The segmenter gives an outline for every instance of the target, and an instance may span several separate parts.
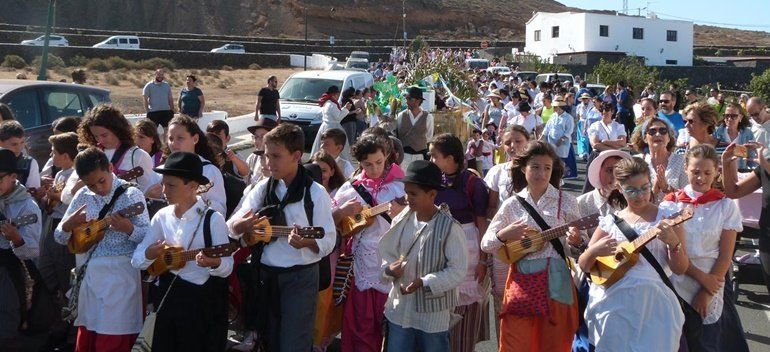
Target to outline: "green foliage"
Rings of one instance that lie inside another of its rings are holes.
[[[766,101],[770,100],[770,69],[764,71],[761,75],[752,74],[752,78],[748,86],[748,90],[752,92],[754,96],[758,96],[763,98]]]
[[[436,74],[445,80],[449,90],[457,97],[464,100],[476,96],[477,92],[474,86],[470,74],[466,71],[463,63],[455,63],[454,58],[446,58],[442,55],[438,55],[435,60],[429,60],[426,55],[421,55],[417,60],[413,70],[409,72],[405,80],[406,86],[419,85],[424,78]],[[412,56],[417,58],[417,55]]]
[[[408,52],[413,54],[421,52],[429,47],[423,36],[417,36],[410,44],[408,50]]]
[[[525,71],[533,71],[541,73],[562,72],[567,72],[568,70],[563,66],[557,64],[553,64],[535,55],[519,55],[516,57],[520,59],[519,66],[520,70]]]
[[[70,66],[79,67],[83,67],[87,65],[88,61],[88,59],[83,56],[79,55],[77,55],[70,58],[69,62]]]
[[[107,63],[106,60],[98,58],[94,58],[87,61],[86,68],[91,71],[106,72],[110,70],[110,68]]]
[[[22,69],[26,67],[27,65],[26,61],[21,57],[17,55],[6,55],[2,63],[2,67],[5,67],[17,69]]]
[[[660,76],[660,72],[654,67],[645,66],[643,62],[636,57],[626,57],[616,62],[609,62],[601,59],[599,64],[595,66],[592,75],[598,78],[599,82],[608,86],[613,86],[622,80],[628,86],[632,87],[635,93],[640,93],[648,83],[656,84],[661,81]]]

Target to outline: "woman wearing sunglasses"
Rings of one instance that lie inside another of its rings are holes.
[[[647,351],[678,351],[684,316],[674,292],[667,287],[654,268],[644,257],[640,257],[638,262],[621,278],[610,287],[591,284],[585,316],[589,339],[598,351],[620,351],[624,350]],[[688,260],[684,243],[685,235],[682,226],[672,226],[666,218],[676,211],[676,207],[660,208],[653,203],[650,169],[644,160],[635,157],[619,161],[615,166],[614,175],[618,189],[626,200],[627,207],[617,213],[617,217],[626,222],[639,235],[656,226],[660,231],[659,236],[645,245],[665,271],[679,275],[684,274],[688,267]],[[598,258],[616,253],[617,244],[628,240],[616,224],[616,218],[611,214],[600,218],[599,226],[594,233],[585,252],[579,258],[580,269],[589,272]]]
[[[751,129],[751,124],[741,105],[735,102],[728,103],[723,116],[724,120],[717,128],[715,135],[719,142],[719,146],[725,146],[734,143],[742,145],[755,141],[754,135]],[[753,149],[748,149],[748,158],[738,157],[738,169],[745,169],[753,168],[757,165],[754,161],[757,152]]]
[[[684,111],[685,132],[680,135],[677,141],[677,146],[681,148],[677,152],[683,154],[688,149],[700,144],[708,144],[715,148],[718,144],[718,140],[714,135],[716,128],[718,116],[717,110],[712,106],[706,103],[695,103],[686,107]]]
[[[658,117],[652,117],[644,123],[632,138],[631,144],[638,152],[643,153],[643,158],[649,166],[651,174],[652,191],[657,203],[665,194],[684,187],[687,183],[687,178],[684,169],[685,160],[683,155],[672,153],[676,148],[673,128],[667,122]],[[659,178],[658,175],[665,175]]]

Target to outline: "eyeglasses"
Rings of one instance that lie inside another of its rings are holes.
[[[634,187],[623,188],[621,187],[622,192],[629,198],[637,198],[645,194],[650,191],[651,187],[651,185],[649,182],[640,188],[632,188]]]
[[[670,100],[666,100],[662,99],[658,101],[661,103],[666,104],[670,102]]]
[[[724,119],[734,119],[739,117],[741,115],[737,114],[724,114]]]
[[[668,135],[668,128],[664,127],[659,127],[661,128],[650,128],[647,130],[647,134],[651,136],[659,135],[664,136],[664,135]]]

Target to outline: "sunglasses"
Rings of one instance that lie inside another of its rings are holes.
[[[734,119],[739,117],[741,115],[737,114],[724,114],[724,119]]]
[[[659,135],[664,136],[664,135],[668,135],[668,128],[664,127],[659,127],[661,128],[650,128],[647,130],[647,134],[651,136]]]
[[[649,182],[640,188],[632,188],[634,187],[623,188],[621,187],[622,192],[629,198],[637,198],[647,193],[651,190],[651,185]]]

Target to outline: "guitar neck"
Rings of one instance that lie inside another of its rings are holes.
[[[177,257],[186,262],[195,260],[196,254],[202,251],[206,256],[213,258],[221,257],[226,255],[232,252],[237,249],[238,245],[234,243],[225,244],[212,247],[204,248],[193,249],[175,253],[171,255]]]
[[[660,231],[657,227],[652,227],[647,231],[643,234],[638,237],[634,240],[632,242],[635,252],[639,250],[652,240],[657,237]]]
[[[364,211],[365,213],[365,217],[370,218],[386,212],[390,209],[390,203],[386,202],[370,208]]]
[[[552,228],[548,230],[541,232],[541,236],[542,236],[544,241],[551,241],[551,240],[559,238],[565,235],[568,231],[570,224],[566,224],[556,227]]]

